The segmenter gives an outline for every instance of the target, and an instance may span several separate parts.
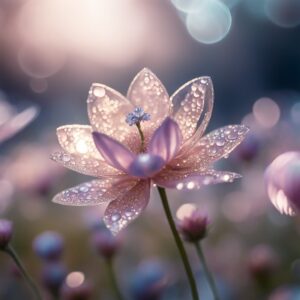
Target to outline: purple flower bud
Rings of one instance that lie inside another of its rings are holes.
[[[279,264],[279,259],[277,255],[270,246],[262,244],[257,246],[253,248],[249,255],[248,262],[248,268],[250,273],[253,277],[253,278],[259,282],[265,282],[272,274],[275,271]]]
[[[292,215],[299,213],[300,207],[300,152],[288,152],[278,156],[269,166],[266,170],[265,174],[265,178],[267,187],[268,194],[271,200],[274,205],[280,212],[285,214]]]
[[[134,300],[156,300],[160,299],[166,287],[168,282],[165,270],[162,264],[156,261],[148,261],[141,264],[138,268],[136,272],[132,277],[130,287],[131,293]]]
[[[33,248],[36,254],[41,258],[48,261],[54,261],[60,259],[61,256],[63,251],[64,246],[64,242],[62,236],[59,234],[55,232],[51,231],[46,231],[36,237],[33,243]]]
[[[8,245],[12,237],[13,227],[12,222],[4,219],[0,219],[0,250],[3,249],[5,249]]]
[[[66,284],[62,287],[61,292],[61,299],[64,300],[88,300],[91,298],[92,294],[92,285],[86,282],[85,282],[80,285],[76,286],[70,286]]]
[[[44,285],[53,295],[57,295],[64,281],[67,274],[67,272],[66,268],[63,264],[59,263],[47,263],[44,267],[42,273],[42,281]]]
[[[240,160],[243,161],[249,162],[253,160],[257,155],[259,151],[260,147],[260,143],[258,138],[254,135],[253,134],[249,134],[245,139],[236,149],[234,153],[235,157]]]
[[[99,255],[103,256],[106,259],[110,259],[114,256],[115,256],[121,246],[121,240],[119,236],[113,236],[110,231],[109,231],[105,228],[94,233],[91,240],[92,246],[96,251]]]
[[[202,214],[199,209],[195,209],[191,214],[183,218],[182,220],[178,221],[177,225],[178,229],[183,237],[187,242],[197,242],[201,240],[206,237],[207,233],[208,220],[207,217]]]

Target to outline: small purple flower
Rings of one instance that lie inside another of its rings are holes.
[[[252,249],[249,255],[248,262],[248,268],[250,273],[256,281],[263,282],[269,278],[276,270],[279,264],[279,259],[277,255],[271,247],[267,245],[263,244],[259,245],[258,245]]]
[[[67,273],[66,267],[63,264],[54,262],[56,263],[47,263],[44,267],[42,271],[42,281],[44,285],[52,294],[57,295],[66,277]]]
[[[139,265],[139,266],[135,273],[132,277],[130,286],[131,294],[134,300],[156,300],[160,299],[166,287],[168,282],[166,273],[164,268],[162,264],[156,261],[146,261]]]
[[[48,261],[54,261],[60,259],[61,256],[63,251],[64,246],[64,242],[62,236],[56,232],[50,231],[46,231],[36,237],[33,243],[33,248],[36,254],[41,258]]]
[[[97,253],[106,259],[110,259],[116,255],[116,254],[119,250],[121,246],[121,240],[119,236],[113,236],[112,233],[105,228],[106,229],[99,230],[92,235],[91,242],[93,247]]]
[[[149,121],[151,118],[150,114],[146,113],[141,107],[136,107],[133,112],[131,112],[127,115],[126,119],[126,123],[127,123],[131,126],[141,122],[144,121]]]
[[[207,233],[208,221],[207,217],[203,215],[199,209],[195,209],[190,215],[183,218],[182,220],[178,221],[177,225],[178,229],[183,237],[187,242],[198,242],[204,238],[206,237]]]
[[[0,249],[5,249],[8,245],[12,237],[13,229],[13,227],[12,222],[4,219],[0,219]]]

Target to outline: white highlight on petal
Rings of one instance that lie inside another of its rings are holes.
[[[74,288],[81,286],[84,282],[85,281],[85,277],[84,273],[80,272],[72,272],[68,274],[66,278],[66,283],[69,287]]]
[[[278,122],[280,118],[280,109],[276,102],[269,98],[260,98],[254,103],[253,108],[253,112],[254,116],[257,121],[261,126],[266,128],[270,128],[276,125]]]
[[[197,208],[198,207],[194,204],[190,203],[186,203],[186,204],[181,205],[178,209],[176,213],[176,215],[177,219],[182,220],[185,218],[190,216]]]
[[[76,149],[79,153],[83,154],[88,152],[88,146],[84,140],[79,140],[76,144],[75,149],[76,147]]]

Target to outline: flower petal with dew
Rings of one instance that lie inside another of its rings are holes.
[[[249,129],[242,125],[231,125],[216,130],[202,137],[210,119],[213,106],[213,87],[210,78],[206,77],[197,78],[182,86],[170,99],[162,84],[154,74],[147,69],[143,69],[135,78],[130,86],[128,93],[129,100],[112,89],[100,84],[92,84],[88,100],[88,110],[91,126],[65,126],[58,130],[60,144],[66,152],[60,152],[52,156],[53,159],[74,170],[100,178],[60,193],[53,200],[58,203],[68,205],[94,205],[106,202],[110,202],[105,212],[104,221],[109,229],[115,234],[125,227],[143,211],[148,203],[150,195],[150,188],[153,183],[163,187],[192,190],[208,184],[230,182],[241,176],[231,172],[212,170],[212,163],[226,156],[243,140]]]
[[[213,97],[214,93],[212,83],[210,77],[200,77],[192,80],[182,86],[171,96],[171,100],[173,104],[174,110],[173,115],[174,119],[178,124],[183,135],[184,141],[201,136],[204,132],[208,124],[212,114],[213,104]],[[195,137],[193,136],[197,133]]]
[[[136,183],[134,180],[126,179],[119,180],[113,179],[104,179],[100,180],[95,180],[81,184],[69,189],[62,192],[58,194],[54,197],[53,202],[58,203],[63,205],[82,206],[86,206],[97,205],[103,203],[109,202],[114,200],[131,188]]]
[[[151,119],[144,124],[144,129],[146,142],[149,141],[152,134],[157,127],[163,122],[165,118],[171,115],[172,107],[172,103],[164,86],[154,73],[148,69],[144,68],[139,72],[133,80],[128,90],[127,96],[129,100],[130,100],[134,107],[142,107],[144,111],[151,114]]]
[[[137,218],[141,212],[145,209],[148,204],[150,196],[150,180],[144,180],[137,183],[133,188],[128,191],[124,193],[118,198],[110,203],[106,209],[104,217],[104,221],[108,228],[115,234],[125,227],[130,222]]]

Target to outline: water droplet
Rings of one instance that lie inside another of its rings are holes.
[[[66,154],[62,156],[64,157],[61,159],[65,162],[69,162],[71,158],[70,157],[70,156]]]
[[[105,89],[101,87],[95,87],[93,90],[93,94],[97,97],[104,97],[106,92],[105,93]]]
[[[224,146],[225,144],[225,140],[223,139],[220,139],[216,140],[216,145],[220,147]]]
[[[121,219],[121,215],[118,213],[116,213],[112,215],[111,218],[112,221],[115,222],[119,221]]]
[[[84,192],[88,192],[89,188],[86,186],[81,186],[79,189],[80,191],[86,193]]]

